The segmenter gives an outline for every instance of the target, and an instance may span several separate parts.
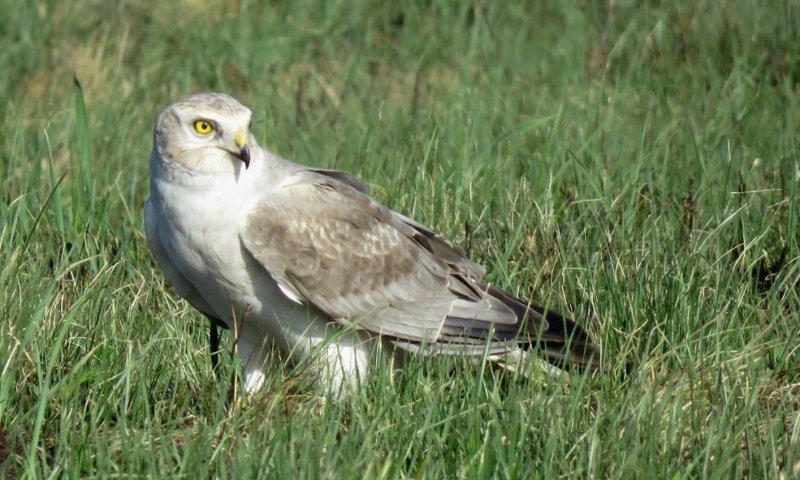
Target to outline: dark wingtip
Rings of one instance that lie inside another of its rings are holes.
[[[601,355],[601,349],[594,342],[586,330],[573,321],[553,311],[529,303],[510,295],[495,287],[489,287],[488,293],[501,301],[512,309],[522,321],[518,324],[525,332],[516,331],[518,338],[524,341],[526,349],[531,350],[538,348],[545,360],[558,368],[569,371],[575,369],[580,371],[587,370],[598,372],[602,370]],[[627,364],[626,371],[630,371],[633,367]]]
[[[538,345],[549,362],[560,368],[568,370],[575,368],[581,370],[588,369],[594,371],[601,371],[601,350],[594,342],[586,330],[573,321],[557,313],[532,304],[528,309],[536,314],[531,316],[537,316],[545,321],[547,325],[547,330],[540,332],[534,325],[532,341],[529,347],[534,348]]]

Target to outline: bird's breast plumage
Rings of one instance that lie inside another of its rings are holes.
[[[157,236],[167,256],[184,277],[188,279],[213,310],[212,314],[234,329],[234,321],[241,334],[259,338],[270,337],[287,351],[292,349],[303,333],[321,326],[328,319],[320,319],[318,313],[307,305],[291,300],[278,286],[273,277],[256,262],[240,242],[240,233],[247,219],[248,207],[254,193],[239,184],[227,182],[223,179],[197,179],[194,184],[177,184],[157,178],[151,186],[151,201],[158,221]]]

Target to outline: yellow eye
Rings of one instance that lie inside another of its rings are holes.
[[[212,124],[208,121],[204,120],[198,120],[194,123],[194,127],[197,132],[201,134],[207,134],[211,133],[214,129]]]

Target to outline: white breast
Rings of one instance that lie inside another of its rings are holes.
[[[330,321],[317,311],[286,296],[267,271],[250,256],[239,240],[239,234],[246,220],[247,200],[233,184],[227,184],[219,179],[194,177],[191,184],[178,184],[155,178],[151,186],[151,201],[158,219],[158,238],[166,254],[183,276],[190,281],[214,311],[215,315],[243,337],[258,345],[269,339],[286,351],[293,350],[303,339],[327,337],[326,324]]]

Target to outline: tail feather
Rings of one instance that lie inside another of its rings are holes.
[[[572,368],[599,370],[601,357],[599,348],[584,329],[573,321],[557,313],[528,303],[504,292],[498,288],[491,286],[486,292],[498,299],[514,311],[520,322],[495,332],[501,340],[508,340],[513,336],[524,343],[524,349],[529,350],[537,348],[548,362],[559,368]]]

